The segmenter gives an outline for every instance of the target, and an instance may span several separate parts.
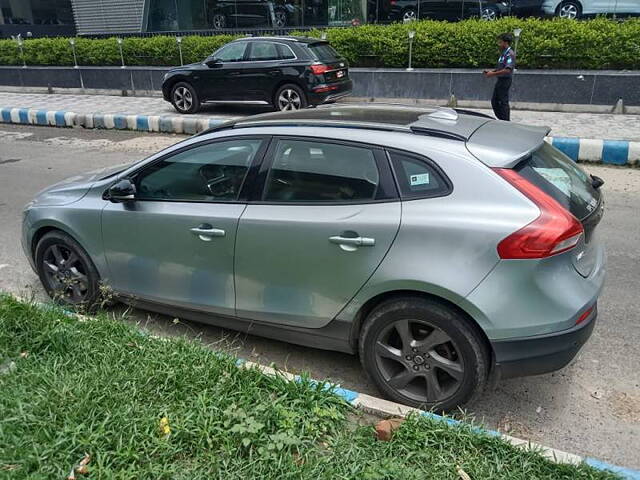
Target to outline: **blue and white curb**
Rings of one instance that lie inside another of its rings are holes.
[[[625,480],[640,480],[640,471],[625,468],[614,465],[589,457],[584,457],[562,451],[511,436],[495,431],[475,428],[480,433],[498,437],[512,445],[537,452],[546,458],[556,463],[565,463],[577,465],[584,463],[598,470],[613,472]],[[453,426],[460,426],[463,422],[389,401],[336,386],[332,386],[332,391],[351,405],[366,412],[382,418],[399,417],[403,418],[412,413],[427,416],[432,419]],[[256,369],[264,374],[272,376],[282,376],[292,381],[300,381],[301,377],[296,375],[252,362],[239,359],[236,364],[241,368]],[[318,383],[323,382],[312,381]]]
[[[634,142],[618,140],[608,140],[577,138],[549,137],[548,140],[552,145],[560,150],[575,161],[586,162],[595,162],[612,165],[636,165],[640,164],[640,142]]]
[[[213,118],[170,116],[111,114],[83,114],[67,111],[51,111],[35,109],[17,108],[0,108],[0,123],[22,124],[61,127],[81,127],[86,128],[127,130],[183,134],[195,134],[219,125],[233,118],[227,117]]]

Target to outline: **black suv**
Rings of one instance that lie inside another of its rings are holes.
[[[165,76],[162,87],[164,99],[172,103],[177,111],[184,114],[197,112],[203,103],[236,103],[260,105],[271,105],[278,110],[297,110],[308,106],[332,102],[351,93],[353,82],[349,79],[347,62],[324,40],[300,37],[254,37],[239,39],[228,43],[202,62],[171,69]]]

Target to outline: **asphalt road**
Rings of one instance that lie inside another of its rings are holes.
[[[607,284],[599,306],[600,315],[594,335],[572,364],[560,372],[542,376],[502,381],[495,391],[487,392],[482,400],[468,407],[467,413],[491,428],[570,452],[590,456],[631,468],[640,468],[640,335],[638,286],[640,282],[640,170],[594,167],[589,169],[606,180],[607,212],[598,230],[607,245],[609,264]],[[109,165],[132,161],[181,139],[181,137],[110,131],[65,130],[43,127],[23,127],[2,125],[0,132],[0,288],[22,294],[43,296],[39,282],[22,254],[19,238],[22,207],[41,189],[54,182],[77,173]],[[373,385],[369,383],[356,357],[300,347],[185,321],[174,323],[172,319],[134,309],[129,317],[162,334],[197,336],[215,348],[232,348],[242,357],[265,364],[273,363],[295,373],[306,371],[316,378],[329,379],[353,390],[378,395]]]

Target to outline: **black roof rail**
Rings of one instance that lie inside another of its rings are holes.
[[[494,118],[484,113],[466,109],[455,108],[452,110],[454,110],[458,113],[466,115],[481,117],[491,119],[493,120]]]
[[[423,135],[453,140],[466,142],[468,140],[465,136],[458,134],[446,131],[431,128],[416,126],[411,126],[410,129],[413,133]]]

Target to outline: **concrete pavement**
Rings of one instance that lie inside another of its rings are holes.
[[[594,335],[571,366],[554,374],[500,382],[496,391],[486,393],[482,400],[468,407],[468,413],[485,422],[487,427],[563,450],[594,457],[631,468],[640,468],[640,379],[638,375],[640,331],[637,325],[637,313],[640,309],[636,286],[640,280],[640,257],[636,244],[640,234],[640,218],[637,214],[637,206],[640,201],[640,170],[588,167],[606,181],[607,212],[599,230],[607,245],[609,260],[609,277],[600,305],[600,317]],[[0,241],[0,288],[20,293],[31,292],[42,295],[41,286],[22,255],[19,242],[20,210],[39,189],[78,172],[138,159],[185,137],[110,131],[68,130],[2,125],[0,129]],[[239,356],[264,364],[274,363],[296,373],[307,370],[314,378],[328,378],[350,389],[377,396],[379,392],[368,382],[355,357],[290,345],[184,321],[174,324],[172,318],[150,315],[143,311],[134,311],[132,318],[163,334],[196,336],[200,334],[204,343],[236,350]]]

